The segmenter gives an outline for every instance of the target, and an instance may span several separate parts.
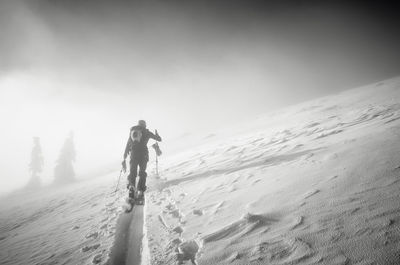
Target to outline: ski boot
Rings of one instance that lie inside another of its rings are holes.
[[[126,200],[125,212],[131,212],[135,204],[136,190],[135,186],[129,185],[129,196]]]
[[[136,204],[140,205],[144,205],[145,201],[144,192],[142,191],[138,191],[138,192],[136,200]]]

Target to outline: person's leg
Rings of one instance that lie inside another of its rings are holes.
[[[146,182],[147,172],[146,174],[147,162],[148,162],[147,159],[144,159],[140,161],[139,166],[139,175],[138,190],[144,192],[146,189]]]
[[[130,186],[136,187],[136,183],[137,173],[138,166],[139,164],[137,159],[131,159],[130,162],[130,172],[128,176],[128,181]]]

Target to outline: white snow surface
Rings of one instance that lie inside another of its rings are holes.
[[[152,260],[152,264],[183,264],[187,263],[210,264],[400,264],[400,192],[400,77],[388,80],[300,104],[279,110],[207,138],[208,143],[176,156],[162,160],[162,180],[153,184],[159,188],[148,195],[147,226]]]
[[[5,265],[32,264],[105,264],[114,239],[116,221],[121,211],[120,203],[124,195],[123,190],[113,193],[118,175],[113,174],[96,180],[82,182],[63,188],[54,189],[46,188],[36,193],[20,193],[3,199],[0,204],[1,209],[0,222],[0,263]]]
[[[149,177],[149,189],[146,196],[145,227],[151,264],[296,264],[400,264],[400,131],[400,77],[388,80],[310,101],[273,112],[235,127],[204,136],[202,144],[192,148],[173,156],[163,155],[160,159],[161,179]],[[125,194],[123,188],[115,196],[111,194],[118,176],[117,172],[98,179],[80,183],[56,191],[44,190],[39,194],[26,194],[24,199],[17,196],[2,199],[0,206],[0,264],[106,264],[108,254],[114,240],[116,220],[121,212],[120,203]]]

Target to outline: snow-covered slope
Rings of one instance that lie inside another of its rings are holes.
[[[199,264],[400,264],[399,250],[400,234],[400,141],[400,77],[297,105],[262,117],[257,120],[214,136],[217,140],[165,161],[162,176],[166,180],[155,183],[161,189],[150,193],[148,203],[148,232],[153,264],[174,264],[177,257],[183,261],[195,258]]]
[[[94,180],[77,183],[62,189],[44,189],[37,193],[20,193],[2,200],[0,204],[1,213],[0,218],[0,263],[5,265],[50,264],[104,264],[108,258],[109,251],[113,243],[117,218],[121,211],[120,202],[123,195],[122,191],[113,193],[118,175],[113,174]]]
[[[202,144],[192,148],[173,156],[164,155],[160,158],[162,179],[150,178],[145,220],[151,264],[170,264],[195,262],[202,264],[400,264],[400,192],[400,77],[289,107],[237,126],[203,137]],[[117,230],[116,226],[124,190],[112,195],[118,175],[117,173],[57,190],[45,189],[39,194],[26,194],[3,199],[0,203],[0,264],[106,264]]]

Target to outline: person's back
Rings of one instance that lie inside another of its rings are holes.
[[[147,129],[148,128],[143,128],[142,126],[136,125],[137,126],[133,126],[130,130],[131,134],[130,140],[132,140],[131,152],[131,156],[144,156],[148,155],[148,149],[147,145],[150,139],[155,139],[153,140],[161,141],[161,137],[159,137],[158,133],[154,134]]]

